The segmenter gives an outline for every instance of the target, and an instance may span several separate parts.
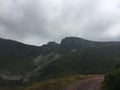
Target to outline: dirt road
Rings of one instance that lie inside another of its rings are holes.
[[[104,79],[103,77],[97,77],[99,78],[94,78],[81,81],[72,85],[65,89],[66,90],[99,90],[101,82],[102,83]]]

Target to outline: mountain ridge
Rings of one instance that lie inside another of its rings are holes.
[[[118,63],[120,63],[120,55],[119,57],[120,51],[120,42],[108,41],[110,42],[100,42],[92,41],[76,37],[67,37],[63,39],[62,40],[60,44],[59,44],[55,42],[48,42],[48,43],[41,46],[37,46],[29,45],[10,40],[2,39],[0,39],[0,68],[1,72],[0,73],[11,75],[18,75],[27,76],[24,78],[36,77],[36,75],[38,75],[37,77],[56,77],[62,75],[74,74],[78,74],[83,73],[81,74],[97,73],[99,74],[104,73],[108,71]]]

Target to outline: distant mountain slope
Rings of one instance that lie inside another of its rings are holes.
[[[10,69],[14,70],[13,69],[17,70],[18,69],[22,69],[26,67],[27,67],[27,65],[31,64],[31,60],[33,60],[37,55],[37,47],[35,46],[25,45],[25,44],[10,40],[2,39],[0,39],[0,70],[7,70],[5,69],[9,70],[7,69],[12,70]]]
[[[98,73],[105,73],[105,72],[110,70],[112,67],[118,63],[120,63],[120,42],[97,42],[86,40],[81,38],[73,37],[67,37],[62,40],[60,44],[58,44],[55,42],[50,42],[47,44],[40,46],[34,46],[28,45],[14,41],[10,40],[2,39],[0,39],[0,67],[1,73],[5,72],[15,74],[21,74],[26,73],[30,75],[29,77],[33,75],[34,77],[34,74],[39,76],[40,77],[44,77],[42,76],[49,77],[54,77],[62,75],[78,74],[83,73],[81,74]]]
[[[62,57],[57,60],[53,62],[47,66],[41,71],[40,70],[41,76],[51,77],[55,77],[64,75],[77,74],[92,74],[105,73],[110,70],[118,63],[120,63],[120,42],[98,42],[90,41],[79,38],[69,37],[71,38],[67,38],[63,39],[61,44],[60,45],[59,49],[63,51],[68,53],[64,53]]]
[[[37,46],[27,45],[16,41],[4,39],[0,38],[0,72],[17,73],[17,74],[22,73],[30,72],[34,70],[36,68],[35,61],[37,57],[41,55],[45,57],[46,56],[55,51],[56,49],[57,47],[58,49],[58,44],[54,42],[49,42],[49,43],[42,46]],[[44,63],[44,59],[43,57],[43,61]]]

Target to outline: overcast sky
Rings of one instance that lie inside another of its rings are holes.
[[[0,37],[3,38],[11,39],[15,40],[29,44],[38,45],[40,45],[49,41],[53,41],[60,42],[60,40],[66,37],[72,36],[79,37],[91,40],[104,41],[113,41],[115,40],[120,41],[120,0],[0,0]]]

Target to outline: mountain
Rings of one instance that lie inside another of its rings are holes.
[[[107,72],[113,68],[116,64],[120,63],[120,42],[97,42],[86,40],[79,38],[73,37],[70,37],[63,39],[59,47],[59,49],[62,53],[60,58],[46,66],[46,68],[45,66],[41,72],[40,70],[41,76],[45,76],[46,78],[53,77],[63,76],[75,74],[103,74]]]
[[[26,45],[22,43],[10,40],[2,39],[0,39],[0,70],[3,71],[3,70],[16,69],[14,70],[25,68],[28,63],[30,64],[33,59],[37,56],[37,47],[35,46]]]
[[[14,72],[15,70],[15,73],[19,72],[23,72],[25,70],[32,70],[34,67],[34,59],[40,55],[46,55],[55,50],[58,46],[58,44],[54,42],[50,42],[47,44],[40,47],[38,46],[27,45],[16,41],[4,39],[0,38],[0,71],[3,72],[5,71],[6,73],[6,71],[11,72],[11,71]]]
[[[81,49],[91,44],[91,42],[87,40],[81,39],[83,38],[71,37],[67,37],[65,38],[61,41],[60,48],[59,47],[60,51],[60,52],[65,53],[67,53],[71,51],[71,50],[75,50],[76,48],[76,50]]]
[[[120,42],[98,42],[87,40],[81,38],[75,37],[67,37],[63,39],[60,44],[59,44],[55,42],[50,42],[44,45],[40,46],[36,46],[28,45],[18,42],[12,40],[0,39],[0,76],[5,79],[7,78],[8,80],[8,76],[11,77],[15,76],[19,76],[25,80],[32,79],[41,79],[47,78],[63,76],[67,75],[78,74],[101,74],[105,73],[110,70],[117,64],[120,63]]]

